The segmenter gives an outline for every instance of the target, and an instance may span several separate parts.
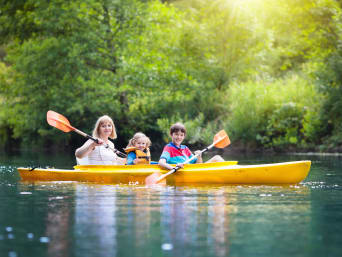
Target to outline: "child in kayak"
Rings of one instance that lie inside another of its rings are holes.
[[[126,163],[127,165],[140,164],[150,164],[151,162],[151,156],[149,148],[151,146],[151,142],[150,139],[143,133],[139,132],[134,135],[132,139],[130,139],[128,144],[125,150],[128,155],[127,154],[127,159]]]
[[[113,139],[117,138],[115,126],[113,120],[109,116],[105,115],[98,119],[96,123],[93,131],[92,136],[98,140],[98,143],[90,139],[89,139],[79,148],[75,152],[75,156],[79,159],[87,158],[87,164],[92,165],[121,165],[125,163],[125,159],[118,156],[113,151],[114,145],[109,139],[109,138]]]
[[[181,123],[176,123],[171,126],[170,130],[170,134],[172,141],[164,147],[163,151],[160,157],[159,164],[163,168],[171,170],[174,167],[169,164],[177,164],[175,165],[183,169],[183,163],[194,156],[187,146],[181,144],[186,136],[186,130],[185,126]],[[200,150],[194,152],[196,156],[196,154],[200,154],[199,156],[189,163],[201,163],[203,162]],[[220,162],[225,160],[220,156],[216,155],[206,162]]]

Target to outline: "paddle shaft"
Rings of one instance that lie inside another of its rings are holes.
[[[210,149],[216,145],[214,144],[216,144],[222,140],[222,138],[217,140],[214,143],[202,150],[183,163],[184,164],[186,164],[190,162],[196,158],[204,152],[209,150]],[[168,172],[160,176],[155,182],[156,183],[157,183],[169,175],[174,173],[181,168],[178,166],[176,166]]]
[[[92,140],[97,143],[99,143],[98,139],[95,138],[77,129],[73,127],[74,131],[79,134],[82,135],[82,136]],[[116,149],[111,147],[109,144],[105,144],[105,147],[110,149],[115,153],[122,157],[127,157],[127,155],[121,152]]]

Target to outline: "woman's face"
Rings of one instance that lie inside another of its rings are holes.
[[[143,137],[139,138],[138,138],[135,144],[135,147],[142,151],[146,149],[147,145],[147,138]]]
[[[99,128],[99,133],[100,137],[107,138],[110,136],[113,130],[112,124],[110,122],[106,121],[105,121],[103,122],[102,122]]]

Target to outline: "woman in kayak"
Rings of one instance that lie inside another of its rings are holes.
[[[185,126],[181,123],[176,123],[171,126],[170,130],[170,134],[172,141],[164,147],[163,151],[160,157],[159,164],[162,167],[170,170],[175,168],[169,164],[175,164],[181,168],[183,168],[183,163],[194,156],[187,146],[181,144],[186,136],[186,130]],[[216,155],[206,162],[220,162],[225,160],[221,156]],[[189,163],[201,163],[203,162],[201,154],[199,156]],[[195,154],[200,154],[201,151],[195,151]]]
[[[94,142],[93,140],[89,139],[79,148],[75,152],[75,156],[79,159],[88,158],[87,164],[92,165],[121,165],[125,163],[125,159],[118,156],[114,151],[114,144],[108,138],[115,139],[117,138],[116,132],[113,120],[109,116],[105,115],[97,120],[95,127],[93,131],[92,136],[98,140],[98,142]]]

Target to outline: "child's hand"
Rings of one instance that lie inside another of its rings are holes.
[[[195,152],[196,157],[197,155],[197,159],[196,163],[202,163],[203,162],[202,157],[202,151],[198,150],[196,151]]]
[[[175,167],[183,168],[184,166],[184,164],[183,163],[179,163],[175,165],[177,166]]]
[[[199,150],[198,150],[194,152],[196,156],[197,155],[200,157],[202,154],[203,153]]]

